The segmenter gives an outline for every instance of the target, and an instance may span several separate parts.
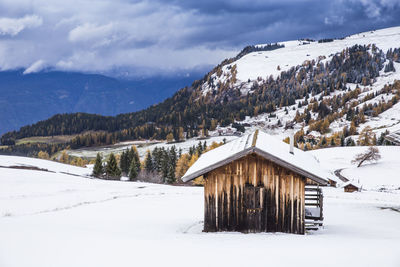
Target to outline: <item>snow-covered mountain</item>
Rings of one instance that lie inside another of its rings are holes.
[[[220,81],[222,82],[231,76],[230,66],[237,65],[237,70],[235,86],[250,88],[252,83],[259,78],[266,79],[271,75],[276,78],[280,75],[282,71],[286,71],[295,66],[301,65],[306,61],[314,60],[323,63],[329,61],[334,54],[342,52],[344,49],[349,48],[355,45],[367,45],[374,44],[385,52],[391,48],[400,48],[400,27],[393,27],[379,30],[360,33],[346,37],[342,39],[326,39],[319,42],[314,40],[307,39],[303,40],[295,40],[283,42],[279,42],[283,47],[269,51],[258,51],[247,54],[235,61],[222,67],[223,75],[214,80],[215,85]],[[267,44],[259,44],[255,47],[262,47]],[[211,77],[217,77],[216,73]]]
[[[346,82],[345,88],[341,90],[332,90],[328,96],[322,92],[318,94],[309,93],[307,99],[314,98],[320,103],[333,98],[343,96],[350,90],[360,89],[360,93],[345,104],[360,110],[366,104],[377,105],[380,101],[386,103],[392,99],[395,95],[394,91],[388,92],[380,92],[385,86],[394,84],[396,80],[400,81],[400,59],[397,53],[396,58],[391,57],[390,52],[400,47],[400,26],[379,30],[360,33],[340,39],[326,39],[318,41],[308,39],[289,41],[277,43],[279,48],[267,51],[257,51],[249,53],[217,68],[211,73],[201,88],[203,96],[216,98],[221,87],[227,84],[228,92],[240,91],[242,97],[248,94],[257,94],[256,85],[265,84],[268,79],[282,79],[282,73],[293,71],[294,67],[295,75],[308,68],[318,68],[318,66],[331,63],[335,55],[343,54],[354,46],[367,46],[368,53],[372,54],[381,49],[383,65],[378,68],[379,74],[366,84],[351,82]],[[237,122],[268,130],[273,133],[288,136],[290,132],[285,125],[290,124],[294,121],[297,112],[303,113],[308,106],[298,104],[304,102],[306,98],[299,98],[291,105],[278,107],[276,111],[250,116],[246,116],[245,120]],[[386,131],[395,132],[400,130],[400,104],[396,104],[381,113],[372,116],[365,110],[365,120],[357,125],[357,129],[361,130],[369,125],[377,135]],[[344,126],[351,127],[351,120],[346,120],[344,115],[330,122],[330,135],[343,129]],[[309,128],[307,123],[293,123],[294,128],[298,130],[303,127],[306,132]],[[318,120],[318,113],[310,111],[313,119]],[[267,44],[260,44],[253,47],[260,48],[265,47]],[[345,60],[353,55],[349,54],[344,56]],[[344,110],[343,104],[336,111]],[[322,134],[314,131],[314,135],[319,136]],[[305,85],[304,81],[300,81],[300,86]],[[374,93],[374,97],[366,97]],[[334,112],[333,106],[328,106]],[[331,75],[328,71],[327,76]]]
[[[166,139],[167,134],[172,133],[177,141],[180,132],[188,139],[202,134],[217,135],[235,132],[234,128],[250,130],[256,127],[273,134],[280,135],[284,138],[293,132],[297,132],[296,141],[300,147],[314,148],[321,145],[336,145],[357,143],[360,133],[368,132],[371,137],[381,143],[386,134],[400,131],[400,26],[357,34],[340,39],[325,39],[317,41],[308,39],[283,42],[275,44],[261,44],[247,47],[235,57],[224,61],[201,79],[180,90],[172,97],[159,104],[140,111],[106,118],[99,116],[91,119],[97,123],[87,123],[80,114],[62,115],[21,129],[2,136],[2,143],[7,144],[25,137],[44,135],[82,134],[88,131],[103,131],[110,135],[93,136],[85,137],[70,144],[74,148],[85,146],[81,144],[107,145],[119,142],[140,139]],[[108,140],[100,143],[97,140]]]

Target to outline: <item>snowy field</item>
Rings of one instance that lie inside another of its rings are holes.
[[[363,189],[368,190],[380,191],[384,190],[400,194],[400,146],[379,146],[380,153],[382,157],[377,163],[364,163],[361,167],[357,168],[356,165],[350,163],[356,154],[366,151],[369,147],[339,147],[316,150],[307,152],[313,154],[320,162],[322,167],[326,170],[332,173],[338,169],[342,169],[341,174],[348,179],[361,185]]]
[[[202,233],[203,207],[203,188],[196,187],[171,186],[128,182],[106,181],[53,172],[0,168],[0,267],[49,266],[97,266],[248,266],[252,265],[287,266],[400,266],[400,194],[372,191],[364,191],[360,193],[343,193],[341,189],[329,188],[325,189],[324,209],[325,213],[324,229],[301,236],[288,234]],[[25,158],[0,156],[1,165],[34,164],[49,169],[65,168],[63,164]],[[337,166],[348,160],[338,158],[339,152],[327,149],[325,154],[320,150],[318,154],[321,159],[328,159],[328,155],[336,154]],[[84,176],[88,169],[75,167],[79,169]],[[331,169],[328,163],[323,163],[326,169]],[[382,164],[389,161],[383,157]]]

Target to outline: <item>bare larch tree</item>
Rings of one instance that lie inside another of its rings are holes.
[[[377,147],[371,146],[364,152],[356,155],[354,159],[352,160],[352,164],[358,164],[357,167],[359,167],[365,162],[378,161],[381,157],[379,150]]]

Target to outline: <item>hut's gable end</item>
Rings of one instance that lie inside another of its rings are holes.
[[[255,154],[251,154],[218,168],[208,173],[205,178],[205,220],[204,231],[210,231],[277,232],[304,233],[304,192],[305,178],[270,161]]]
[[[234,161],[252,154],[256,154],[268,160],[293,171],[298,174],[309,178],[321,185],[326,185],[329,181],[324,177],[328,177],[327,173],[321,170],[317,161],[312,155],[298,149],[294,148],[294,153],[290,153],[289,145],[261,131],[257,130],[251,134],[246,135],[217,148],[202,154],[198,160],[191,166],[181,179],[186,182],[226,165]]]

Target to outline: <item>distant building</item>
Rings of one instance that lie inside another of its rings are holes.
[[[400,130],[396,131],[385,136],[385,140],[386,140],[395,145],[400,145]]]
[[[355,192],[361,191],[361,186],[358,184],[354,182],[350,181],[349,181],[342,185],[343,189],[344,187],[344,192],[350,192],[348,193]]]
[[[306,212],[307,200],[306,184],[308,179],[318,185],[328,185],[327,174],[321,170],[318,163],[312,156],[261,131],[253,132],[203,154],[189,169],[182,178],[185,183],[202,175],[205,181],[204,188],[205,205],[204,232],[227,231],[254,232],[282,232],[300,234],[304,234],[307,216]],[[310,219],[322,219],[322,193],[313,205],[314,209],[310,214]]]

